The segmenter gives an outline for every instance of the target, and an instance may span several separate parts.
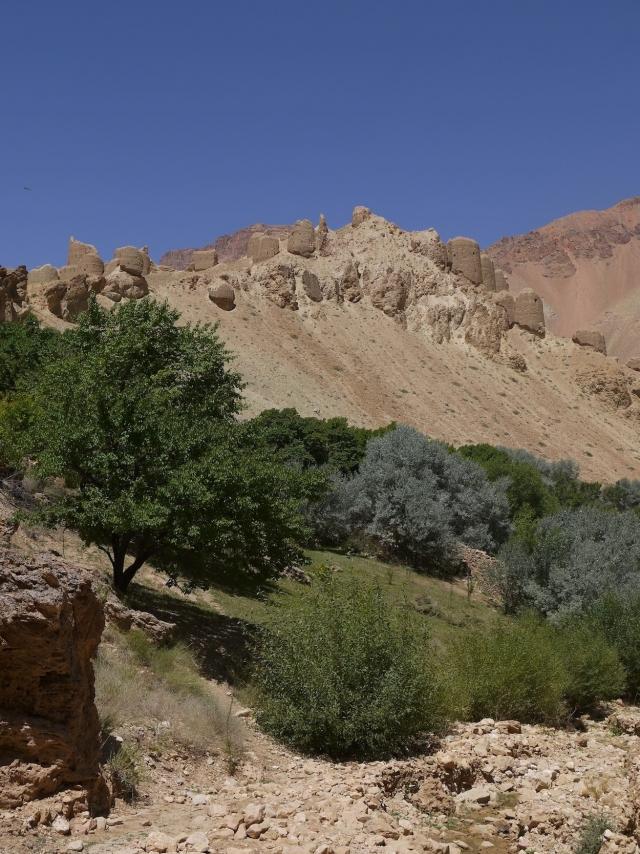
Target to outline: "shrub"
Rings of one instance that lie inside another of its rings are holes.
[[[640,591],[635,591],[624,598],[612,592],[602,597],[590,610],[590,617],[599,628],[607,640],[616,650],[626,673],[625,694],[635,701],[640,695]]]
[[[393,607],[384,598],[381,588],[362,579],[352,580],[321,571],[309,589],[276,604],[259,643],[255,676],[259,723],[268,732],[299,749],[341,757],[350,756],[379,757],[405,748],[414,736],[438,728],[442,722],[440,694],[434,677],[423,620],[408,608]]]
[[[335,521],[342,535],[366,538],[383,554],[398,558],[419,567],[448,571],[457,568],[459,562],[457,546],[459,542],[491,552],[509,533],[509,510],[503,482],[490,483],[480,465],[449,452],[442,443],[432,441],[410,427],[398,427],[368,442],[366,455],[355,477],[338,481],[322,506],[316,530],[325,530]]]
[[[611,827],[610,821],[603,815],[591,815],[586,819],[581,831],[575,850],[575,854],[599,854],[603,844],[605,831]]]
[[[136,799],[143,775],[142,757],[139,748],[124,742],[117,751],[110,758],[106,764],[111,778],[114,794],[121,797],[128,802]]]
[[[558,639],[568,675],[568,680],[565,690],[565,699],[570,713],[577,714],[591,711],[601,702],[619,697],[625,689],[626,674],[617,651],[605,636],[601,628],[592,620],[581,618],[574,618],[558,629]]]
[[[516,719],[524,723],[556,722],[563,716],[565,709],[563,700],[568,682],[565,664],[557,643],[553,627],[533,616],[525,616],[516,620],[502,621],[462,634],[453,643],[447,659],[450,675],[449,693],[451,705],[458,717],[468,720],[476,720],[486,717],[498,719]]]
[[[368,440],[391,429],[394,425],[373,430],[350,425],[345,418],[337,417],[326,419],[300,416],[294,408],[265,410],[246,424],[246,430],[257,448],[269,448],[280,461],[303,468],[316,467],[326,467],[331,471],[349,474],[355,472],[365,453]]]
[[[515,537],[503,548],[500,555],[502,565],[500,586],[510,609],[532,607],[544,614],[551,616],[582,612],[607,591],[617,589],[632,589],[640,585],[640,519],[635,512],[615,513],[596,508],[583,507],[576,510],[567,509],[538,521],[525,538]]]
[[[524,514],[534,518],[539,518],[557,509],[557,502],[549,486],[544,481],[538,466],[529,460],[516,458],[504,449],[487,444],[461,446],[457,452],[467,459],[473,460],[482,467],[490,481],[494,482],[505,477],[508,483],[506,493],[509,503],[511,519],[516,519]]]

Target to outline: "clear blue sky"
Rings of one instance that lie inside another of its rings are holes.
[[[605,206],[640,192],[640,0],[463,0],[335,0],[265,2],[198,0],[109,0],[4,0],[0,14],[3,35],[0,89],[0,265],[63,263],[69,234],[97,244],[105,257],[119,244],[149,245],[155,258],[168,248],[204,244],[219,235],[256,221],[285,223],[324,212],[333,227],[348,221],[353,204],[365,204],[406,228],[436,227],[444,238],[466,233],[486,244],[501,236],[526,231],[572,210]]]

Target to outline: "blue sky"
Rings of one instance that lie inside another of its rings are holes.
[[[0,265],[63,263],[69,235],[95,243],[107,258],[116,245],[149,245],[155,258],[168,248],[204,244],[218,235],[257,221],[285,223],[324,212],[331,226],[344,225],[354,204],[365,204],[406,228],[436,227],[444,238],[466,233],[486,244],[501,236],[526,231],[573,210],[603,207],[640,192],[640,1],[538,0],[440,0],[339,0],[258,2],[138,1],[4,0],[0,17],[3,32],[0,89]]]

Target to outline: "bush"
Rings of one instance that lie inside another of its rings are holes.
[[[140,750],[136,747],[127,743],[123,743],[116,753],[112,755],[106,764],[111,778],[114,794],[128,801],[134,801],[137,797],[139,788],[143,778],[143,762]]]
[[[591,815],[586,820],[582,828],[575,850],[575,854],[599,854],[603,844],[605,831],[611,827],[610,821],[604,815]]]
[[[267,732],[301,750],[337,756],[381,757],[406,747],[413,737],[438,728],[442,722],[440,694],[434,677],[423,620],[408,608],[392,607],[375,584],[334,575],[325,570],[316,577],[310,589],[277,603],[265,629],[258,650],[255,683],[257,689],[258,721]]]
[[[515,458],[505,450],[488,444],[460,446],[456,451],[466,459],[470,459],[481,465],[490,481],[493,482],[506,477],[507,483],[506,495],[509,502],[511,519],[515,519],[523,515],[535,518],[539,518],[557,509],[557,503],[549,485],[545,483],[538,467],[531,461]]]
[[[576,510],[567,509],[538,521],[523,537],[515,537],[501,550],[500,557],[502,567],[498,581],[507,607],[512,610],[532,607],[545,615],[552,616],[582,612],[609,590],[636,589],[640,582],[640,519],[635,512],[616,513],[596,508],[583,507]]]
[[[570,620],[558,630],[558,637],[568,676],[568,680],[565,690],[565,698],[569,711],[575,715],[591,711],[601,702],[619,697],[625,689],[626,674],[617,651],[605,636],[601,628],[592,620],[580,618]]]
[[[610,593],[602,597],[590,610],[590,617],[599,628],[607,640],[616,650],[626,673],[625,693],[631,700],[637,700],[640,695],[640,592],[637,591],[623,598],[615,593]]]
[[[450,677],[449,693],[451,706],[460,719],[477,720],[486,717],[497,719],[514,719],[527,723],[553,723],[561,719],[565,713],[564,698],[568,683],[568,676],[553,627],[531,615],[514,620],[503,621],[460,635],[453,643],[448,658]]]
[[[350,425],[345,418],[337,417],[326,419],[302,416],[293,408],[279,410],[273,409],[264,411],[247,423],[246,429],[256,447],[269,449],[279,461],[305,468],[314,467],[326,467],[331,471],[349,474],[355,472],[365,453],[368,440],[391,429],[394,425],[373,430]]]
[[[508,505],[503,482],[490,483],[480,465],[449,452],[442,443],[432,441],[410,427],[399,427],[369,441],[366,454],[355,477],[338,481],[316,514],[316,531],[322,533],[333,526],[344,536],[366,539],[383,555],[394,557],[421,568],[449,572],[459,567],[458,542],[492,552],[506,537],[510,529]]]

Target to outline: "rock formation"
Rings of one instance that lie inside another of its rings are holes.
[[[302,282],[304,291],[309,298],[310,299],[315,302],[320,302],[322,299],[322,292],[319,281],[317,276],[306,269],[302,276]]]
[[[495,304],[499,305],[504,309],[508,327],[514,326],[515,318],[515,299],[509,291],[505,290],[501,290],[495,294],[494,299]]]
[[[570,337],[576,329],[598,329],[605,334],[609,352],[625,360],[635,355],[638,323],[640,319],[640,196],[620,202],[607,210],[582,211],[565,216],[526,234],[503,238],[487,249],[496,264],[509,273],[512,289],[516,291],[531,286],[551,309],[549,315],[550,329],[556,334]]]
[[[101,276],[89,276],[82,274],[78,274],[67,281],[55,281],[45,288],[44,294],[47,307],[52,314],[66,321],[71,322],[75,321],[79,314],[87,310],[91,293],[97,294],[101,292],[105,286],[105,279]]]
[[[215,249],[209,249],[205,250],[198,250],[194,251],[191,257],[191,263],[188,268],[197,272],[208,269],[214,266],[218,263],[218,256]]]
[[[48,284],[59,279],[58,271],[55,267],[49,264],[42,265],[43,266],[30,270],[28,274],[27,287],[44,284]]]
[[[248,242],[247,253],[255,263],[261,263],[273,257],[278,254],[280,250],[280,246],[278,238],[261,233],[258,233],[251,236]]]
[[[32,799],[51,794],[66,786],[82,784],[94,809],[106,807],[107,793],[99,774],[99,723],[94,701],[94,680],[91,660],[96,652],[104,624],[102,607],[86,575],[52,556],[27,558],[3,548],[0,552],[0,737],[0,807],[11,808]]]
[[[447,248],[449,263],[453,272],[461,274],[474,284],[479,284],[483,282],[483,277],[479,246],[476,241],[466,237],[457,237],[449,240],[447,244]]]
[[[114,253],[114,260],[123,271],[133,276],[143,276],[146,264],[145,253],[141,250],[131,246],[124,246],[116,249]]]
[[[216,285],[209,287],[209,297],[212,302],[224,311],[232,311],[235,307],[235,293],[232,287],[227,282],[221,281]]]
[[[362,206],[357,206],[353,208],[352,216],[352,220],[351,224],[354,229],[370,218],[371,212],[368,207]]]
[[[496,268],[494,273],[495,281],[495,290],[499,292],[501,291],[505,291],[509,289],[508,283],[505,275],[503,271]]]
[[[531,289],[525,289],[516,295],[515,302],[514,323],[522,328],[527,330],[537,335],[545,336],[545,323],[542,299]]]
[[[314,254],[316,246],[316,237],[315,230],[311,221],[307,219],[297,221],[287,241],[287,248],[290,253],[308,258]]]
[[[606,355],[606,344],[605,339],[601,332],[593,330],[577,330],[572,337],[573,342],[581,346],[588,347]]]
[[[495,268],[492,259],[485,253],[481,253],[482,284],[484,289],[490,292],[496,291],[496,277]]]
[[[11,322],[19,319],[25,314],[26,308],[28,283],[28,274],[25,266],[20,266],[14,269],[0,268],[0,322]]]
[[[134,274],[122,267],[118,266],[106,277],[103,292],[105,296],[114,301],[119,301],[124,297],[131,299],[138,299],[148,295],[148,287],[147,280],[141,275]]]
[[[79,262],[85,255],[99,256],[97,248],[93,245],[79,241],[72,236],[69,241],[67,261],[67,266],[77,268]]]

